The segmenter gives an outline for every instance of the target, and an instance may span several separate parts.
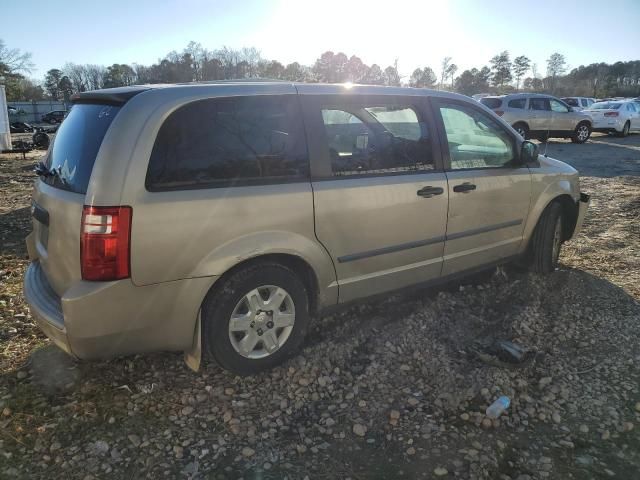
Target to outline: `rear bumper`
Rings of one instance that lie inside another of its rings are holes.
[[[135,286],[129,279],[112,282],[76,282],[60,297],[52,289],[39,262],[35,261],[28,267],[24,281],[24,294],[34,319],[43,332],[58,346],[69,354],[82,359],[111,358],[115,356],[164,350],[181,351],[189,349],[192,344],[197,317],[202,302],[214,279],[210,277],[188,279],[145,286]]]
[[[27,302],[29,304],[32,316],[39,327],[45,334],[50,339],[59,347],[69,354],[73,354],[69,345],[64,320],[60,298],[58,297],[49,284],[38,262],[34,262],[27,269],[24,280],[24,295]]]
[[[605,133],[616,132],[622,132],[625,122],[619,119],[615,119],[613,120],[601,120],[592,123],[592,131],[597,132]]]

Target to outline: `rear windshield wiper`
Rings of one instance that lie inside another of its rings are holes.
[[[35,168],[35,173],[39,176],[46,178],[53,177],[57,178],[61,183],[67,185],[68,181],[61,175],[61,167],[55,168],[48,168],[45,163],[40,161]]]
[[[48,177],[53,175],[52,171],[48,168],[44,162],[40,161],[36,166],[34,170],[37,175],[40,176],[44,177]]]

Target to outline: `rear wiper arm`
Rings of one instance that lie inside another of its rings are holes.
[[[38,176],[48,177],[53,175],[53,172],[46,166],[44,162],[40,161],[36,166],[34,170],[35,172]]]
[[[61,174],[61,167],[49,169],[43,162],[39,162],[36,167],[35,171],[38,176],[41,176],[46,178],[51,177],[55,177],[63,184],[68,184],[68,182]]]

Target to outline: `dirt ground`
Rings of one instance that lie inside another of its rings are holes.
[[[29,198],[36,154],[23,161],[19,155],[0,155],[0,478],[134,479],[138,478],[355,479],[373,478],[568,479],[640,478],[640,261],[640,134],[623,139],[596,134],[585,146],[554,140],[547,147],[548,155],[570,163],[581,172],[582,187],[593,199],[581,235],[564,246],[559,270],[546,278],[507,267],[452,286],[398,296],[317,320],[300,355],[270,372],[243,379],[208,365],[196,374],[186,368],[179,353],[162,353],[97,362],[75,362],[56,349],[35,327],[21,293],[22,276],[28,263],[23,238],[30,231]],[[486,353],[497,340],[511,340],[529,349],[526,362],[514,366]],[[511,397],[511,406],[499,420],[489,421],[483,411],[499,394]]]

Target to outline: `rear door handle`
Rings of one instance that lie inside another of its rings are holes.
[[[476,189],[476,185],[468,182],[459,185],[457,185],[453,187],[453,191],[456,192],[467,193]]]
[[[422,197],[425,198],[430,198],[434,196],[435,195],[440,195],[444,193],[444,189],[440,187],[437,187],[427,186],[417,191],[417,195]]]

